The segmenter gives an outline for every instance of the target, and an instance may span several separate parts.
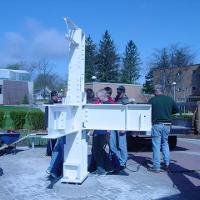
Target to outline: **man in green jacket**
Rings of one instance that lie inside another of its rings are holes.
[[[150,99],[148,103],[152,105],[152,134],[151,132],[152,138],[153,162],[153,167],[148,169],[153,172],[160,172],[160,149],[162,150],[164,163],[164,168],[167,170],[169,166],[170,162],[170,157],[168,141],[168,136],[169,136],[172,119],[172,114],[178,113],[178,109],[177,105],[174,100],[170,97],[164,95],[163,93],[163,89],[161,85],[155,85],[154,90],[154,94],[155,96]]]

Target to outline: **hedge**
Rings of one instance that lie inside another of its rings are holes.
[[[22,129],[39,130],[45,129],[45,115],[43,112],[39,111],[29,111],[31,112],[23,111],[14,111],[10,112],[10,117],[6,119],[12,123],[12,126],[10,123],[10,125],[5,127],[5,123],[4,123],[6,116],[5,118],[5,113],[4,111],[0,111],[0,128],[4,129],[8,127],[17,130]]]
[[[189,113],[182,113],[180,114],[174,114],[172,117],[172,119],[184,119],[182,120],[187,119],[192,119],[192,117],[193,115]]]
[[[5,116],[5,112],[4,111],[0,111],[0,128],[3,128],[4,124]]]
[[[19,129],[23,129],[23,127],[26,121],[26,118],[27,112],[21,111],[12,111],[14,112],[10,112],[10,118],[11,118],[13,123],[14,129],[18,130]]]
[[[33,130],[39,130],[44,129],[45,125],[44,120],[44,113],[42,112],[29,112],[28,115],[28,122]]]

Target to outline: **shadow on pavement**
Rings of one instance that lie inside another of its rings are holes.
[[[174,151],[172,152],[177,151],[187,151],[189,149],[177,146],[173,149],[169,151]]]
[[[4,173],[3,174],[3,170],[4,169],[0,168],[0,175],[1,177]]]
[[[142,152],[150,152],[152,151],[152,147],[150,143],[148,144],[138,143],[140,144],[133,144],[135,145],[131,147],[131,151],[128,151],[133,153]],[[169,150],[173,152],[180,151],[186,151],[189,149],[182,147],[177,146],[175,147],[176,148]]]
[[[183,194],[174,194],[176,195],[172,195],[165,197],[160,198],[158,199],[154,199],[157,200],[193,200],[192,198],[190,199],[184,197]],[[197,199],[193,199],[195,200]]]
[[[200,169],[188,169],[181,166],[176,163],[174,163],[170,165],[169,171],[165,172],[169,177],[171,180],[173,184],[173,187],[180,191],[180,194],[162,198],[156,200],[180,199],[183,200],[196,200],[200,194],[200,186],[196,186],[194,183],[194,181],[198,181],[197,185],[199,185],[200,175],[199,173]],[[138,164],[144,166],[142,167],[148,168],[152,163],[150,158],[141,156],[129,156],[129,159],[131,159],[138,163]],[[189,179],[192,178],[193,178],[193,182]]]
[[[175,163],[176,164],[172,164],[168,173],[167,173],[173,183],[173,187],[176,187],[186,199],[190,200],[195,199],[200,195],[200,186],[196,186],[189,178],[195,178],[193,179],[195,182],[195,179],[198,180],[198,184],[200,179],[200,174],[194,169],[188,169],[181,166]]]
[[[16,154],[25,150],[20,149],[16,149],[15,147],[8,147],[0,151],[0,156],[2,156],[6,154]]]

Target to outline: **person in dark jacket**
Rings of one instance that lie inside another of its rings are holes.
[[[47,146],[46,153],[47,156],[51,156],[52,154],[52,152],[56,143],[56,139],[52,139],[48,140]],[[48,104],[60,103],[58,96],[58,92],[54,90],[54,91],[51,92],[49,102],[48,100]],[[48,106],[46,106],[45,109],[45,127],[47,130],[48,126]]]
[[[58,177],[62,176],[63,167],[64,157],[64,146],[66,142],[66,137],[64,136],[56,139],[56,142],[53,149],[51,159],[49,166],[46,171],[50,176],[54,178],[58,178]]]
[[[89,104],[93,104],[95,101],[96,100],[95,97],[94,91],[90,88],[88,88],[85,90],[86,94],[86,103]]]
[[[107,143],[109,139],[109,131],[105,130],[95,130],[93,131],[93,135],[92,154],[92,158],[91,162],[95,163],[96,167],[96,170],[93,172],[91,173],[98,175],[106,175],[107,173],[105,169],[106,168],[105,157],[105,150],[104,148]],[[106,92],[104,89],[100,89],[102,90],[97,91],[97,95],[98,101],[97,99],[96,104],[110,104],[110,102],[108,100]]]
[[[117,94],[115,98],[115,103],[120,104],[121,104],[125,105],[129,103],[129,100],[126,94],[126,90],[124,86],[122,85],[118,87],[117,90]]]
[[[151,131],[152,139],[153,161],[153,167],[148,169],[153,172],[160,172],[160,148],[162,151],[164,163],[164,169],[168,169],[169,168],[170,160],[170,155],[168,141],[168,136],[169,136],[172,119],[172,114],[178,113],[178,109],[177,105],[174,100],[170,97],[164,95],[163,92],[163,87],[160,85],[155,85],[154,88],[154,94],[155,96],[151,98],[148,102],[148,103],[152,105],[152,133]]]
[[[46,155],[51,156],[51,160],[48,168],[46,171],[51,177],[56,178],[61,176],[62,174],[63,165],[64,157],[64,146],[66,138],[65,136],[64,136],[57,139],[50,139],[48,142],[47,146]],[[58,95],[57,91],[52,91],[51,94],[50,99],[48,103],[49,104],[61,103],[61,101]],[[45,109],[46,121],[45,119],[46,128],[48,128],[48,106],[47,105]]]

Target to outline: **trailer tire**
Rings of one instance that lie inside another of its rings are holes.
[[[151,150],[151,137],[140,137],[136,136],[134,137],[130,135],[128,135],[127,138],[127,148],[128,152],[137,152],[147,150]]]
[[[127,148],[128,152],[133,152],[142,151],[145,147],[145,150],[150,150],[151,152],[151,137],[134,137],[130,135],[127,135]],[[170,150],[172,150],[176,147],[177,143],[177,136],[171,135],[170,135],[168,139],[169,146]]]
[[[170,150],[172,150],[176,147],[177,143],[177,136],[171,135],[173,136],[169,136],[168,141]]]

